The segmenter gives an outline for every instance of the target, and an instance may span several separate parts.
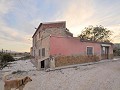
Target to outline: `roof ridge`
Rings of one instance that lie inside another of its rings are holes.
[[[53,22],[42,22],[42,24],[48,24],[59,23],[66,23],[66,21],[55,21]]]

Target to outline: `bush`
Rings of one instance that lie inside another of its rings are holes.
[[[9,54],[4,54],[2,55],[1,56],[1,63],[5,63],[15,61],[15,59]]]
[[[114,49],[113,52],[114,56],[120,56],[120,49]]]

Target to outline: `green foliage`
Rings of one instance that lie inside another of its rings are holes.
[[[101,26],[95,26],[97,27],[90,26],[84,29],[84,31],[82,31],[82,33],[78,36],[83,40],[89,40],[93,41],[106,42],[110,42],[111,40],[110,39],[110,35],[111,37],[112,33],[109,29],[108,31],[106,27],[105,29],[104,27],[100,25]]]
[[[0,54],[0,69],[2,69],[8,65],[8,62],[11,62],[16,60],[9,54],[1,53]]]
[[[120,56],[120,49],[116,48],[114,48],[113,52],[114,56]]]
[[[1,63],[5,63],[15,61],[15,59],[9,54],[2,54],[1,57]]]

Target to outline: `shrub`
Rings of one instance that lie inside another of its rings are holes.
[[[4,54],[2,55],[1,56],[1,63],[5,63],[15,61],[15,59],[9,54]]]
[[[113,50],[114,57],[115,56],[120,56],[120,49],[117,48]]]

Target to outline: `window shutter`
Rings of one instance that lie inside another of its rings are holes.
[[[42,56],[45,57],[45,48],[42,48]]]

